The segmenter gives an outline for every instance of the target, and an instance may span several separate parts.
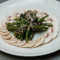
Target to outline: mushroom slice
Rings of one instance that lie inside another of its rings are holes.
[[[46,38],[44,44],[49,43],[52,39],[52,35],[53,34],[49,35],[50,36]]]
[[[0,31],[4,33],[8,32],[9,31],[3,28],[0,28]]]
[[[45,36],[43,36],[37,40],[33,41],[36,43],[34,47],[37,47],[43,44],[45,40]]]
[[[0,34],[4,36],[9,35],[10,32],[8,31],[6,32],[0,32]]]
[[[46,20],[48,24],[49,23],[52,23],[53,27],[53,34],[52,39],[53,39],[57,36],[58,32],[58,23],[56,19],[52,16],[51,16]]]
[[[12,20],[11,21],[7,21],[7,23],[12,23],[16,21]]]
[[[5,18],[9,21],[13,20],[13,17],[12,16],[8,16]]]
[[[56,23],[52,23],[53,25],[53,35],[52,39],[56,38],[56,37],[58,33],[58,24]]]
[[[6,21],[2,21],[4,22],[0,22],[2,23],[2,27],[6,27]]]
[[[16,13],[14,13],[13,16],[14,19],[19,17],[20,15],[20,13],[18,12]]]
[[[17,42],[17,39],[16,38],[12,38],[9,40],[3,40],[6,42],[10,44],[13,44]]]
[[[28,48],[32,48],[35,44],[36,43],[32,41],[28,41],[24,46],[21,47]]]
[[[37,17],[41,18],[41,12],[37,12]]]
[[[3,38],[1,39],[8,40],[12,38],[12,34],[11,36],[10,34],[6,36],[0,36]]]
[[[26,44],[26,41],[21,41],[20,44],[20,46],[22,46]]]
[[[19,46],[20,46],[20,42],[22,41],[18,40],[17,41],[17,42],[12,45]]]
[[[45,13],[47,12],[42,12],[41,15],[41,17],[43,17],[49,14]]]
[[[46,34],[45,35],[45,39],[44,44],[45,44],[51,41],[52,39],[53,32],[52,29],[54,27],[49,27],[49,28]]]
[[[13,44],[13,45],[21,47],[22,46],[26,44],[26,41],[23,41],[17,40],[17,42]]]

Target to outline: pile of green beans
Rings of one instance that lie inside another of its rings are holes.
[[[51,23],[47,23],[45,20],[46,17],[47,19],[48,15],[44,16],[45,17],[39,18],[37,15],[37,11],[33,11],[29,10],[23,13],[21,13],[19,17],[14,19],[15,22],[11,23],[7,23],[6,25],[7,27],[5,28],[9,31],[13,32],[14,36],[19,39],[22,40],[26,40],[27,43],[30,39],[31,41],[34,35],[37,31],[39,32],[43,32],[48,30],[49,27],[52,27],[52,24]],[[44,22],[45,22],[45,23],[44,24]]]

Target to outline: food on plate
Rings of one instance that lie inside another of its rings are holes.
[[[26,11],[23,13],[17,13],[12,16],[9,16],[5,19],[7,19],[5,23],[3,23],[1,28],[0,29],[0,34],[3,40],[4,39],[6,42],[19,47],[31,48],[41,46],[39,45],[43,45],[49,42],[55,38],[57,36],[58,32],[58,24],[57,20],[45,12],[41,12],[29,10],[27,11]],[[44,36],[39,37],[35,40],[32,40],[36,32],[37,33],[38,32],[41,33],[42,32],[46,32],[46,34],[42,35]],[[13,33],[14,37],[12,36]],[[10,33],[11,31],[12,33],[12,34]]]

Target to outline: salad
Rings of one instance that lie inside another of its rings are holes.
[[[15,18],[13,23],[8,23],[6,24],[6,28],[7,30],[12,32],[16,38],[22,40],[20,41],[25,40],[27,42],[31,40],[33,39],[31,38],[33,38],[35,33],[38,32],[43,32],[48,30],[50,26],[51,28],[53,26],[52,23],[48,23],[44,20],[49,16],[48,14],[42,17],[38,17],[37,15],[37,11],[27,10],[29,11],[25,11],[24,13],[21,13],[19,17]]]

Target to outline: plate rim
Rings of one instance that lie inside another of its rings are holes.
[[[11,55],[20,56],[28,57],[39,56],[50,54],[59,50],[60,50],[60,48],[53,51],[51,51],[47,53],[41,55],[37,54],[39,55],[29,55],[31,56],[27,55],[29,56],[24,55],[20,55],[12,53],[8,52],[10,51],[4,50],[4,48],[0,47],[0,50]],[[13,0],[9,0],[7,1],[6,1],[0,4],[0,6],[2,6],[11,1]]]
[[[13,53],[3,49],[3,48],[0,49],[3,53],[4,52],[11,55],[18,56],[29,57],[33,57],[40,56],[44,56],[55,52],[60,50],[60,48],[53,51],[51,51],[47,53],[35,55],[21,55]]]

